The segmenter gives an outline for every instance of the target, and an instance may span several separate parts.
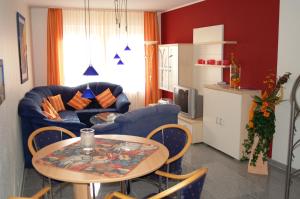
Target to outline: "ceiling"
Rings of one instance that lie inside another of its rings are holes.
[[[180,7],[186,5],[202,1],[204,0],[128,0],[128,9],[131,10],[138,10],[159,11],[164,11],[169,10]],[[24,0],[32,7],[63,7],[61,8],[68,7],[79,7],[83,8],[84,2],[84,0]],[[114,7],[114,0],[90,0],[90,7],[94,8],[113,9]]]

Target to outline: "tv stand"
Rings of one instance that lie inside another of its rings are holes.
[[[178,117],[178,124],[180,124],[188,128],[190,131],[192,135],[192,143],[198,143],[203,142],[203,122],[202,118],[191,119],[186,117],[181,114],[179,114]]]

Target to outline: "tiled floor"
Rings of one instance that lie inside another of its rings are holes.
[[[284,181],[285,179],[284,172],[274,167],[270,166],[268,176],[260,176],[247,173],[247,163],[238,161],[204,144],[195,144],[190,148],[184,159],[184,171],[188,172],[200,167],[206,167],[209,169],[201,199],[284,199]],[[30,196],[42,187],[42,178],[36,173],[34,169],[26,169],[25,174],[23,193],[24,196]],[[146,194],[155,191],[155,188],[143,182],[133,183],[133,193],[137,198],[141,198]],[[113,184],[102,184],[97,198],[103,198],[106,193],[119,189],[119,185],[115,183]],[[291,190],[291,195],[290,199],[300,199],[300,180],[296,179],[292,185]],[[68,183],[63,189],[61,198],[66,199],[72,199],[72,186]],[[54,197],[59,199],[59,194]]]

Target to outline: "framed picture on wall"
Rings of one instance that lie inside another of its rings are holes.
[[[5,99],[5,91],[4,76],[3,61],[3,59],[0,59],[0,106]]]
[[[25,19],[18,11],[16,16],[17,18],[17,27],[18,41],[19,59],[20,71],[21,83],[23,83],[27,81],[28,79],[28,70],[27,55],[27,51],[26,32]]]

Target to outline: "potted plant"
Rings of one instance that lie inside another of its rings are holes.
[[[257,96],[254,96],[249,112],[249,121],[246,127],[248,134],[248,138],[243,142],[244,150],[244,159],[249,159],[248,172],[252,173],[268,175],[267,166],[268,154],[275,130],[275,106],[282,101],[283,94],[282,85],[287,82],[291,73],[286,73],[281,77],[276,82],[272,79],[272,75],[267,76],[267,80],[263,83],[267,84],[267,88],[261,97]]]

